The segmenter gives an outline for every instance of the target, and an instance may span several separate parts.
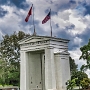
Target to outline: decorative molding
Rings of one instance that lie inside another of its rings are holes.
[[[47,44],[48,42],[48,40],[44,40],[46,41],[39,41],[26,43],[20,45],[21,47],[24,46],[29,46],[38,45]]]
[[[54,47],[52,46],[48,46],[47,49],[54,49]]]
[[[45,40],[46,39],[52,41],[62,42],[65,43],[63,42],[68,43],[70,40],[59,38],[46,36],[29,36],[31,37],[27,37],[17,42],[20,44],[24,43],[25,42],[29,41],[33,39],[38,39]]]
[[[53,53],[56,55],[58,54],[61,55],[70,55],[70,53],[66,50],[62,52]]]

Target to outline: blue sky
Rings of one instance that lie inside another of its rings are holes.
[[[53,35],[54,36],[61,38],[69,39],[70,40],[69,45],[69,49],[70,55],[75,61],[79,66],[79,67],[83,64],[85,64],[85,61],[81,60],[79,60],[80,54],[81,56],[80,47],[88,43],[88,41],[90,37],[90,0],[0,0],[0,40],[2,40],[2,36],[6,34],[12,34],[15,30],[16,32],[21,31],[23,31],[32,35],[33,31],[32,15],[31,17],[30,17],[28,22],[27,23],[24,21],[26,16],[27,16],[28,11],[33,3],[34,7],[34,18],[36,31],[37,35],[43,35],[50,36],[50,21],[44,24],[42,24],[42,20],[44,19],[44,17],[48,14],[50,7],[52,12],[51,21],[52,25]],[[86,72],[89,76],[90,78],[90,70],[87,70]]]

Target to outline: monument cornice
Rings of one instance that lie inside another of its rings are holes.
[[[49,47],[45,47],[48,49],[54,49],[54,46],[47,46]]]
[[[35,41],[47,41],[47,40],[51,41],[55,41],[59,42],[68,43],[69,41],[70,40],[59,38],[46,36],[31,36],[27,38],[25,38],[23,39],[18,42],[20,44],[26,43],[34,39],[38,39]]]
[[[29,46],[40,45],[45,44],[49,44],[49,40],[43,40],[45,41],[40,41],[32,42],[21,44],[20,43],[21,48],[23,46]]]

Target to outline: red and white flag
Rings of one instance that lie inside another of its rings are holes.
[[[46,23],[50,18],[50,12],[49,12],[46,17],[42,20],[42,24]]]
[[[28,13],[26,18],[25,19],[25,20],[27,23],[31,14],[32,16],[32,5]]]

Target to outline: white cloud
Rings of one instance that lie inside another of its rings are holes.
[[[78,64],[79,69],[81,66],[82,65],[87,63],[83,60],[79,60],[80,56],[81,56],[81,52],[79,48],[78,48],[75,50],[69,51],[70,55],[72,58],[73,59],[74,59],[76,64]]]
[[[54,22],[54,26],[56,24],[58,24],[60,28],[65,29],[65,25],[66,26],[72,25],[71,24],[69,21],[70,10],[66,10],[61,12],[60,10],[58,13],[58,15],[54,15],[52,18],[52,21]]]
[[[29,5],[30,3],[30,6],[33,2],[34,8],[34,15],[35,21],[36,19],[39,23],[39,25],[36,25],[36,29],[38,27],[42,28],[42,30],[48,33],[49,31],[50,33],[50,25],[49,20],[46,24],[42,25],[42,22],[43,18],[47,15],[45,12],[46,9],[50,10],[49,9],[51,6],[52,10],[52,11],[58,11],[58,12],[57,13],[57,15],[52,16],[52,28],[57,30],[52,31],[54,32],[52,33],[57,33],[59,31],[63,29],[65,29],[66,26],[71,26],[69,25],[73,24],[75,25],[75,29],[66,31],[68,33],[72,35],[76,35],[77,33],[80,34],[85,30],[86,26],[86,24],[81,21],[80,22],[81,17],[79,18],[75,17],[77,14],[78,13],[74,10],[69,9],[67,10],[59,11],[58,10],[60,9],[57,7],[61,7],[60,6],[69,2],[69,0],[63,0],[65,1],[61,0],[60,1],[58,0],[51,0],[51,1],[45,0],[44,1],[42,0],[36,1],[38,0],[26,0]],[[31,8],[29,6],[28,9],[24,11],[23,9],[18,9],[14,6],[12,7],[4,5],[1,7],[5,9],[3,10],[7,10],[9,13],[2,19],[4,20],[0,19],[0,21],[2,24],[0,25],[5,24],[7,25],[5,26],[6,28],[9,27],[11,27],[9,28],[15,31],[16,29],[17,31],[20,30],[24,30],[22,31],[26,30],[28,32],[31,33],[31,29],[30,32],[29,31],[28,29],[32,28],[32,26],[27,26],[29,25],[23,26],[21,24],[22,19],[24,22],[24,18],[22,17],[26,17],[27,14],[29,9]],[[56,24],[58,24],[59,28],[58,30],[55,25]],[[16,15],[12,12],[17,12],[18,15]],[[52,1],[54,3],[51,4],[50,2]],[[31,16],[30,19],[31,21]],[[10,23],[7,23],[8,22]]]
[[[3,34],[0,29],[0,42],[2,39]]]
[[[69,34],[70,32],[74,35],[78,34],[82,34],[85,29],[86,29],[87,25],[83,22],[81,21],[82,19],[82,17],[78,16],[77,18],[75,14],[74,16],[74,13],[77,14],[76,10],[75,13],[73,10],[72,13],[69,17],[70,24],[71,23],[75,25],[75,27],[72,31],[70,30],[69,29]]]
[[[46,15],[45,10],[48,9],[48,11],[51,6],[52,11],[56,11],[55,12],[57,11],[57,15],[53,15],[52,18],[52,23],[53,29],[57,29],[53,32],[56,33],[60,30],[65,29],[66,26],[70,26],[72,23],[73,25],[74,23],[75,27],[72,31],[71,29],[66,31],[68,33],[75,36],[77,34],[82,34],[86,27],[87,27],[87,22],[89,25],[89,20],[85,23],[83,22],[89,18],[89,16],[85,17],[84,16],[82,21],[82,17],[81,16],[77,18],[77,14],[78,14],[76,10],[74,9],[69,9],[61,11],[59,7],[65,4],[69,3],[69,0],[49,0],[51,1],[46,0],[42,1],[44,0],[38,0],[40,1],[34,0],[26,0],[29,5],[30,3],[30,6],[33,2],[34,8],[34,13],[35,21],[36,19],[39,23],[40,24],[35,26],[38,27],[43,28],[41,29],[48,33],[50,29],[50,25],[49,20],[46,24],[42,25],[42,21],[43,19],[47,14]],[[3,24],[4,25],[6,24],[5,28],[6,26],[6,28],[9,27],[13,30],[17,30],[17,31],[22,29],[24,31],[25,29],[28,33],[28,29],[32,28],[32,26],[27,26],[29,25],[23,26],[21,24],[22,19],[24,22],[24,18],[22,17],[26,17],[27,14],[30,7],[29,6],[27,10],[19,9],[17,9],[14,5],[13,7],[4,5],[2,6],[1,7],[8,11],[8,13],[4,18],[3,16],[3,20],[1,19],[0,18],[0,23],[2,23],[1,25]],[[58,30],[55,25],[56,24],[58,24],[59,28]],[[17,12],[18,15],[17,15],[12,12]],[[84,20],[84,18],[85,18],[87,19]],[[54,3],[51,3],[52,2]],[[31,21],[31,18],[30,19]],[[10,23],[7,23],[8,22]]]
[[[82,46],[80,44],[82,43],[82,39],[78,37],[75,37],[73,41],[74,43],[75,44],[79,44],[77,45]]]
[[[7,11],[9,12],[4,16],[5,17],[0,18],[0,26],[1,30],[3,33],[4,35],[4,31],[6,35],[6,33],[10,34],[14,32],[15,31],[20,31],[20,30],[24,31],[24,29],[26,33],[30,33],[30,30],[29,29],[33,26],[28,25],[30,26],[26,25],[26,26],[21,25],[22,19],[23,19],[24,24],[25,22],[23,17],[25,17],[25,11],[22,9],[18,9],[14,6],[10,7],[12,6],[2,5],[1,8],[2,8]]]
[[[88,74],[89,79],[90,77],[90,71],[89,68],[86,72],[86,74]]]
[[[90,4],[90,0],[86,0],[86,2],[89,6]]]
[[[77,35],[78,34],[82,34],[83,32],[83,30],[84,32],[87,27],[87,24],[82,21],[82,16],[78,15],[79,14],[75,11],[77,10],[67,9],[69,10],[65,10],[61,12],[60,10],[57,15],[52,16],[52,22],[54,22],[54,24],[52,25],[58,24],[60,29],[58,30],[63,29],[61,30],[65,29],[66,25],[67,27],[73,24],[74,26],[75,24],[75,28],[71,29],[68,29],[66,32],[73,36]],[[87,20],[86,18],[85,20]],[[84,17],[83,16],[83,18],[84,18]],[[87,16],[87,18],[88,18],[88,17]]]
[[[82,16],[81,22],[82,22],[87,25],[88,28],[90,28],[90,15],[87,15],[83,18]]]

